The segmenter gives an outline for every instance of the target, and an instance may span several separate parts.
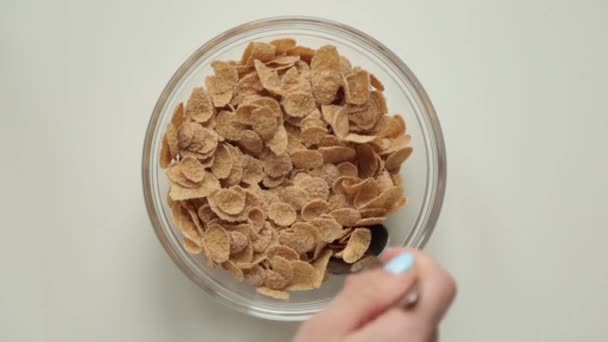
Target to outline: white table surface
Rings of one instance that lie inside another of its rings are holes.
[[[175,267],[151,230],[141,191],[140,163],[144,130],[158,95],[179,64],[202,43],[222,31],[245,21],[273,15],[317,15],[351,24],[378,38],[404,59],[426,87],[440,116],[447,144],[449,172],[445,207],[428,251],[446,265],[459,281],[460,295],[442,328],[443,341],[607,341],[608,275],[608,151],[608,85],[607,1],[300,1],[188,1],[32,1],[2,0],[0,6],[0,211],[2,234],[0,245],[0,341],[287,341],[298,326],[250,318],[226,309],[206,295]]]

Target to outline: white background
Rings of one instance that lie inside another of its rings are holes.
[[[448,189],[443,213],[428,250],[451,270],[461,285],[458,300],[441,328],[444,342],[524,341],[606,341],[608,300],[608,156],[606,138],[608,127],[608,3],[604,1],[428,1],[187,1],[40,1],[0,0],[0,227],[0,341],[287,341],[297,325],[258,320],[232,312],[210,299],[175,267],[153,234],[142,200],[140,166],[143,138],[150,113],[164,85],[184,59],[210,37],[245,21],[276,15],[313,15],[343,21],[378,38],[405,60],[429,92],[443,125],[448,153]]]

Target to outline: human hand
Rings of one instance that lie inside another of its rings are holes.
[[[375,269],[348,277],[342,290],[327,307],[302,325],[295,337],[294,342],[342,341],[353,342],[386,342],[393,341],[416,342],[433,342],[437,340],[438,325],[454,299],[456,292],[456,285],[451,275],[430,257],[417,250],[411,249],[390,249],[382,258],[385,264],[384,268]],[[414,290],[417,295],[417,301],[409,306],[407,299]]]

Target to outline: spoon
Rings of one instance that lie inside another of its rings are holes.
[[[345,263],[341,258],[331,258],[327,267],[327,272],[338,275],[357,273],[365,269],[378,267],[382,265],[379,255],[383,252],[388,242],[388,231],[384,225],[375,225],[370,227],[371,235],[370,245],[365,256],[358,261],[352,264]],[[418,301],[419,295],[418,285],[416,283],[395,306],[401,307],[405,309],[410,309],[416,305]],[[437,342],[437,333],[435,333],[432,341]]]
[[[382,263],[378,257],[384,250],[388,242],[388,231],[384,225],[375,225],[370,227],[371,237],[370,245],[366,254],[361,260],[353,264],[349,264],[338,258],[331,258],[328,263],[327,270],[330,273],[338,275],[353,273],[356,273],[364,269],[377,266]]]

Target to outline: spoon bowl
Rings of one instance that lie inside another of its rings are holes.
[[[362,270],[381,264],[381,260],[377,257],[382,254],[388,243],[388,231],[384,225],[375,225],[370,227],[371,237],[370,245],[366,254],[361,260],[361,264],[358,262],[351,264],[345,262],[340,258],[331,258],[328,263],[327,270],[330,273],[340,275],[359,272]]]

